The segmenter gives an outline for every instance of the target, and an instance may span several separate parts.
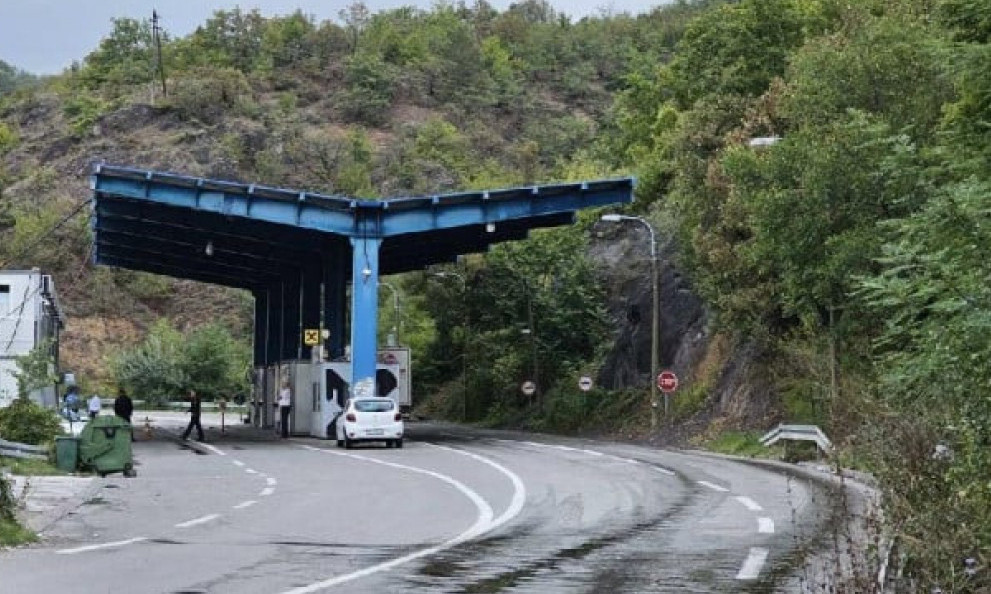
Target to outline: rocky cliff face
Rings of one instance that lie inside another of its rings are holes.
[[[674,370],[679,378],[679,388],[674,398],[683,397],[694,389],[703,391],[701,406],[684,424],[683,436],[703,430],[714,421],[722,425],[763,427],[773,421],[773,391],[767,382],[761,379],[761,351],[753,345],[713,333],[710,312],[676,264],[677,246],[674,240],[658,231],[660,336],[659,345],[659,368]],[[632,223],[600,223],[593,228],[588,255],[599,264],[602,279],[607,288],[609,313],[615,324],[614,344],[597,379],[598,385],[613,389],[650,386],[653,306],[649,233],[643,225]]]

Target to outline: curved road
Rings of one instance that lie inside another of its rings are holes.
[[[708,456],[624,445],[410,424],[411,437],[403,450],[365,447],[344,451],[325,441],[302,439],[279,441],[236,432],[197,451],[163,439],[136,443],[139,477],[98,479],[98,489],[76,510],[50,528],[38,546],[0,553],[0,590],[5,594],[45,592],[100,593],[246,593],[301,594],[305,592],[610,592],[809,592],[820,577],[809,575],[807,554],[833,520],[826,487],[755,465]]]

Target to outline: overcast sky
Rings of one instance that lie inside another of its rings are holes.
[[[174,37],[184,36],[201,24],[216,10],[240,7],[245,10],[257,8],[266,16],[292,14],[297,8],[319,20],[336,19],[338,14],[351,0],[260,0],[241,2],[186,0],[98,0],[87,2],[76,0],[0,0],[0,59],[14,66],[36,74],[52,74],[60,72],[75,60],[80,60],[97,46],[101,38],[108,34],[114,17],[150,18],[153,7],[159,11],[163,27]],[[588,15],[598,15],[603,11],[639,13],[663,0],[550,0],[555,9],[577,18]],[[430,0],[365,0],[372,11],[412,4],[427,8],[434,3]],[[504,11],[513,0],[489,0],[494,7]]]

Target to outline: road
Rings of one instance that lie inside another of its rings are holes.
[[[404,450],[369,447],[341,451],[330,442],[302,438],[283,440],[241,428],[193,449],[165,437],[137,442],[138,478],[99,478],[98,490],[73,512],[52,526],[39,545],[0,553],[0,590],[5,594],[48,592],[133,593],[476,592],[803,592],[818,578],[808,574],[806,554],[833,520],[824,486],[754,465],[708,456],[625,445],[413,424]]]

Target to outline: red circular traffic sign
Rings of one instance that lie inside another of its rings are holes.
[[[521,386],[521,390],[525,396],[529,396],[533,395],[536,391],[537,387],[534,381],[526,380]]]
[[[584,391],[588,391],[592,388],[593,384],[592,379],[587,376],[582,376],[579,380],[579,386],[580,390]]]
[[[670,393],[676,391],[679,382],[677,376],[673,371],[665,370],[660,373],[657,378],[657,385],[660,390],[665,393]]]

